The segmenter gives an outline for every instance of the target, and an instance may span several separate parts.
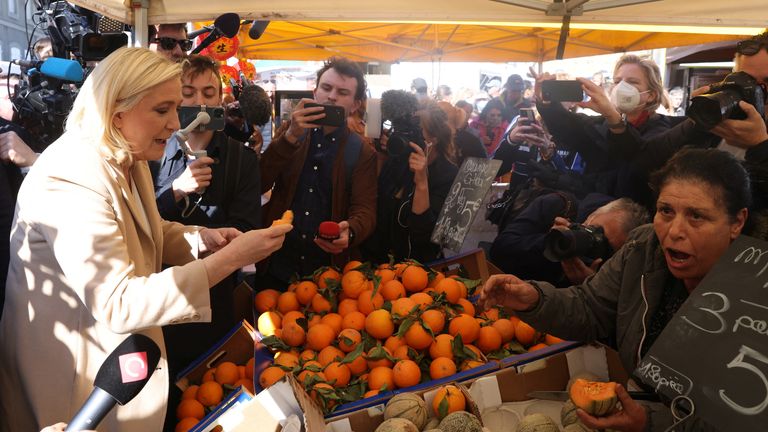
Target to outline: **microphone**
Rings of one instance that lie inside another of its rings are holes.
[[[160,349],[154,341],[145,335],[133,334],[127,338],[109,355],[100,368],[94,382],[94,389],[85,403],[68,424],[65,431],[93,430],[117,403],[124,405],[129,402],[141,392],[157,366],[160,358]]]
[[[44,75],[61,80],[75,82],[82,82],[84,77],[84,72],[82,67],[79,62],[72,60],[55,57],[51,57],[43,61],[13,60],[13,63],[25,68],[36,68]]]
[[[240,93],[239,101],[241,110],[244,118],[248,126],[253,125],[262,126],[270,120],[272,113],[272,103],[265,90],[257,85],[251,84],[243,84]]]
[[[191,54],[196,54],[223,36],[229,38],[233,38],[238,33],[240,25],[240,18],[238,14],[234,13],[225,13],[216,18],[213,25],[213,29],[203,40],[199,45],[192,50]]]
[[[382,93],[380,104],[381,116],[382,120],[387,120],[394,122],[405,119],[411,119],[419,108],[418,100],[415,95],[403,90],[388,90]]]
[[[248,34],[250,38],[255,40],[261,37],[265,31],[270,21],[266,20],[254,20],[249,30]]]

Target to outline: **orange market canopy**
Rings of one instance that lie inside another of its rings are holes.
[[[259,59],[284,59],[317,60],[337,53],[361,61],[541,61],[554,59],[564,14],[546,14],[555,2],[539,0],[391,0],[387,1],[297,0],[280,2],[259,0],[216,2],[208,0],[145,0],[143,9],[141,0],[75,0],[76,4],[141,28],[145,24],[212,20],[223,12],[237,12],[243,20],[272,20],[262,38],[254,40],[247,37],[248,25],[242,26],[240,57]],[[639,0],[567,0],[574,7],[569,15],[570,30],[563,56],[576,57],[627,51],[735,40],[760,32],[768,23],[765,17],[765,0],[742,0],[732,3],[715,0],[664,0],[633,4]]]

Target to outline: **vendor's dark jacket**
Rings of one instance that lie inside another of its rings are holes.
[[[359,257],[358,247],[374,230],[376,223],[377,171],[375,149],[362,143],[354,170],[349,177],[345,170],[345,147],[348,139],[342,139],[336,153],[332,174],[332,189],[331,220],[338,222],[346,220],[356,236],[350,247],[340,254],[330,259],[334,265],[342,265],[351,259]],[[291,144],[285,136],[290,122],[284,122],[266,151],[262,154],[261,165],[261,180],[262,192],[272,191],[270,201],[264,206],[263,213],[264,226],[268,226],[272,221],[280,218],[284,211],[291,208],[310,143],[310,134],[306,133],[295,143]]]
[[[609,340],[614,343],[624,367],[631,374],[639,362],[640,351],[651,319],[659,308],[664,289],[673,277],[667,268],[663,253],[652,226],[648,224],[634,230],[625,245],[592,276],[579,285],[559,289],[546,282],[531,282],[540,294],[540,301],[532,310],[517,313],[519,317],[539,330],[568,340],[585,341]],[[660,404],[648,405],[650,414],[648,431],[663,431],[672,423],[668,408],[664,409]]]

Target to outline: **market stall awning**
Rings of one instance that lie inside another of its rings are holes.
[[[402,61],[487,61],[496,62],[519,61],[547,61],[555,58],[560,28],[522,27],[499,25],[371,23],[331,22],[271,22],[262,37],[257,40],[248,39],[246,26],[239,36],[241,56],[254,59],[292,59],[321,60],[337,53],[359,61],[397,62]],[[713,35],[709,34],[603,30],[599,29],[577,29],[571,28],[565,49],[565,57],[569,58],[648,49],[699,44],[742,39],[744,35]]]
[[[216,2],[208,0],[145,0],[146,10],[138,0],[73,0],[77,4],[126,23],[163,23],[212,20],[224,12],[236,12],[244,20],[271,20],[266,34],[257,41],[247,38],[245,30],[241,35],[244,56],[263,59],[323,59],[336,52],[359,60],[398,61],[540,61],[554,58],[564,16],[546,12],[555,1],[533,0],[391,0],[387,1],[313,0],[296,0],[281,2],[259,0]],[[634,4],[640,0],[568,0],[569,4],[581,5],[569,12],[570,30],[564,57],[574,57],[625,51],[696,44],[738,39],[758,32],[766,25],[764,0],[741,0],[736,4],[715,0],[663,0]]]

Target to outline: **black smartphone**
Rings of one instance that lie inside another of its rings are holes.
[[[566,101],[575,102],[580,102],[584,100],[584,95],[581,83],[575,80],[546,80],[542,82],[542,99],[545,101],[551,101],[562,102]]]
[[[305,108],[321,106],[324,108],[325,117],[314,121],[314,124],[326,126],[340,127],[346,125],[346,117],[344,108],[340,106],[313,103],[309,102],[304,105]]]
[[[224,108],[219,106],[213,107],[205,107],[205,110],[209,115],[211,119],[210,122],[201,127],[204,130],[223,130],[225,126]],[[198,113],[202,110],[202,106],[182,106],[177,109],[182,130],[186,127],[196,118]]]

